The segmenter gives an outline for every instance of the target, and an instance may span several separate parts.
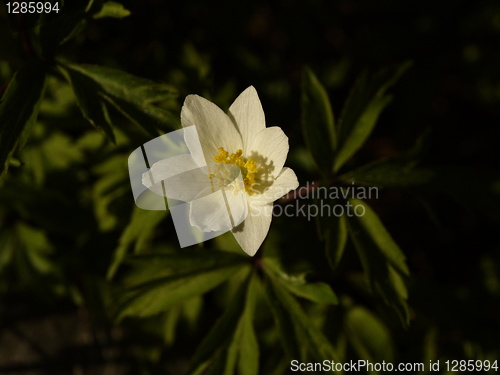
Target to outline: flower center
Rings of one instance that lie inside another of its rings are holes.
[[[252,158],[246,158],[242,157],[243,151],[240,149],[233,153],[229,154],[222,146],[218,148],[219,153],[214,157],[214,161],[218,163],[225,164],[231,164],[236,166],[240,168],[241,173],[243,177],[244,188],[246,192],[250,195],[254,194],[255,190],[251,187],[256,183],[255,179],[255,175],[257,172],[257,166]],[[221,175],[221,169],[210,175],[210,179],[215,177],[220,180],[220,179],[227,180],[229,176]],[[219,185],[222,181],[219,181]]]

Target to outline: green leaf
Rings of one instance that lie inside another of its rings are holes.
[[[102,6],[101,10],[97,13],[93,15],[93,19],[108,18],[106,17],[115,18],[123,18],[128,16],[132,13],[128,10],[121,4],[114,1],[106,1]]]
[[[435,172],[429,168],[414,168],[406,163],[396,159],[391,158],[374,162],[342,175],[340,179],[347,182],[355,182],[356,184],[386,188],[411,189],[419,189],[431,186],[435,178]]]
[[[159,135],[159,130],[173,129],[178,127],[179,120],[163,107],[176,102],[177,93],[170,85],[159,83],[127,74],[119,70],[97,66],[72,64],[70,65],[60,65],[61,69],[67,72],[76,95],[85,100],[79,102],[82,112],[86,118],[90,118],[92,122],[102,125],[109,124],[105,109],[110,106],[114,108],[135,125],[145,130],[151,135],[155,136]],[[88,97],[92,95],[95,97],[93,106],[96,108],[89,108],[92,103]],[[73,82],[75,76],[78,81]],[[76,87],[81,84],[81,88]]]
[[[19,223],[16,227],[16,233],[18,238],[17,242],[21,244],[24,253],[34,269],[40,273],[48,273],[54,270],[54,265],[52,261],[49,257],[53,252],[53,248],[50,243],[45,233],[41,230],[27,225],[23,223]]]
[[[40,42],[41,52],[44,57],[50,57],[54,55],[60,46],[71,40],[86,29],[89,20],[108,17],[117,18],[123,18],[131,14],[129,10],[125,9],[123,5],[117,2],[111,1],[104,2],[103,0],[93,1],[73,0],[64,4],[59,3],[59,13],[54,12],[42,13],[35,25],[35,34]]]
[[[199,373],[200,369],[208,367],[213,374],[225,374],[230,375],[236,373],[244,375],[257,375],[259,371],[259,348],[253,325],[253,320],[258,283],[256,275],[251,273],[235,292],[231,299],[227,308],[223,315],[205,338],[192,359],[189,374]]]
[[[248,263],[246,258],[242,256],[218,251],[198,250],[188,250],[184,249],[175,253],[158,253],[133,257],[130,262],[136,268],[126,280],[127,288],[121,297],[121,303],[119,310],[118,319],[128,316],[149,316],[164,311],[173,306],[195,296],[203,294],[217,286],[232,276]]]
[[[83,154],[81,149],[73,143],[72,139],[62,132],[55,130],[48,132],[41,123],[38,125],[31,134],[32,142],[25,147],[19,154],[20,158],[26,165],[25,172],[32,172],[34,184],[42,185],[45,180],[46,174],[51,171],[58,170],[64,170],[77,163],[83,159]]]
[[[371,133],[381,112],[389,103],[393,98],[385,93],[412,64],[408,62],[393,68],[387,68],[371,76],[364,72],[351,92],[349,98],[344,107],[342,115],[339,121],[338,134],[339,139],[337,152],[335,157],[334,170],[337,171],[348,161],[365,142]]]
[[[303,362],[307,362],[308,360],[321,362],[326,358],[338,361],[338,357],[332,345],[327,338],[311,321],[298,302],[283,286],[272,274],[267,274],[268,276],[265,290],[268,302],[270,306],[284,347],[287,354],[290,359],[299,359]]]
[[[0,207],[5,208],[12,212],[17,217],[21,217],[25,220],[58,236],[62,235],[62,238],[78,238],[82,233],[82,228],[87,228],[94,223],[87,210],[82,209],[80,202],[75,202],[74,196],[68,193],[68,189],[74,189],[78,181],[70,177],[68,182],[57,180],[58,184],[51,186],[45,185],[43,189],[31,182],[31,178],[29,175],[27,179],[14,178],[5,180],[2,184],[0,196]]]
[[[333,215],[329,217],[319,218],[328,224],[326,231],[326,241],[325,245],[326,257],[332,269],[336,269],[342,258],[347,241],[348,233],[346,216],[339,216]]]
[[[40,42],[41,55],[46,58],[52,57],[57,51],[60,46],[69,41],[84,30],[86,26],[85,14],[83,10],[72,12],[63,16],[42,16],[42,21],[37,28]]]
[[[414,146],[398,155],[388,158],[378,160],[346,173],[338,178],[347,183],[353,183],[372,186],[391,188],[414,188],[427,185],[434,177],[431,170],[423,168],[416,168],[416,164],[426,153],[429,148],[429,131],[425,131],[417,140]]]
[[[181,274],[185,272],[203,271],[203,270],[229,266],[237,264],[248,264],[248,258],[240,254],[229,253],[224,251],[215,251],[197,248],[174,250],[167,248],[155,252],[130,256],[126,259],[126,263],[132,267],[127,276],[124,283],[126,287],[132,288],[142,284],[146,284],[152,280],[169,276]]]
[[[15,271],[18,276],[17,282],[11,285],[14,289],[24,284],[39,285],[41,279],[40,275],[58,276],[60,270],[52,259],[54,251],[53,247],[44,231],[36,227],[21,222],[17,222],[11,226],[7,226],[4,230],[0,231],[0,243],[1,247],[0,256],[0,269],[3,273],[7,267],[15,267]]]
[[[103,231],[108,231],[115,228],[121,213],[116,211],[114,203],[121,199],[127,198],[127,203],[130,196],[130,181],[127,168],[128,154],[116,154],[105,159],[105,161],[93,168],[93,172],[99,177],[92,189],[92,194],[95,214],[99,227]]]
[[[241,268],[241,265],[236,265],[228,266],[189,272],[178,275],[169,276],[155,280],[135,288],[126,295],[133,295],[126,299],[120,308],[119,320],[127,316],[137,316],[141,317],[153,315],[166,310],[179,303],[198,295],[203,294],[214,288],[232,276]]]
[[[327,175],[331,172],[333,161],[334,151],[336,147],[336,137],[334,125],[334,118],[327,92],[314,74],[309,68],[305,68],[303,72],[301,100],[302,112],[302,129],[305,140],[308,147],[318,168],[323,174]]]
[[[355,237],[359,240],[362,240],[364,245],[368,245],[382,253],[395,269],[396,269],[403,274],[409,275],[409,271],[405,261],[406,258],[399,247],[392,238],[382,223],[373,210],[369,207],[367,203],[358,199],[351,199],[350,202],[353,206],[362,206],[365,213],[364,215],[353,215],[349,216],[349,221],[352,227],[360,230],[360,234],[366,235],[366,237]]]
[[[146,107],[145,110],[151,110],[152,115],[155,115],[154,108],[147,108],[155,103],[172,100],[177,98],[177,90],[170,85],[156,82],[143,78],[131,75],[120,70],[94,65],[72,64],[65,67],[79,72],[95,82],[111,97],[127,101],[139,108]],[[162,116],[161,112],[158,112],[158,116]]]
[[[197,296],[173,307],[164,316],[163,334],[165,342],[169,347],[175,342],[177,325],[182,318],[188,323],[190,329],[192,329],[201,315],[203,301],[201,296]]]
[[[389,330],[382,321],[368,310],[362,307],[354,307],[347,312],[345,320],[345,332],[347,338],[361,359],[368,361],[377,363],[388,362],[393,362],[394,358],[393,345]]]
[[[165,315],[163,325],[164,338],[166,345],[170,346],[174,343],[175,339],[176,332],[176,328],[181,316],[182,310],[182,303],[172,307]]]
[[[14,257],[16,250],[13,246],[10,246],[12,234],[9,228],[3,228],[0,232],[0,247],[2,250],[0,253],[0,272],[4,273],[4,269],[9,265]]]
[[[18,71],[10,81],[2,98],[0,104],[0,177],[5,173],[8,167],[10,159],[17,147],[22,148],[26,141],[33,126],[36,121],[41,100],[44,93],[46,77],[45,67],[42,62],[34,61],[27,64]]]
[[[59,12],[42,12],[34,29],[35,36],[35,40],[38,40],[42,56],[48,58],[52,58],[60,46],[69,41],[82,32],[87,25],[87,15],[86,11],[89,1],[83,0],[75,0],[70,2],[64,3],[58,2],[59,8]],[[54,5],[56,2],[52,1]]]
[[[97,128],[101,128],[110,140],[115,143],[116,141],[115,136],[112,129],[112,125],[106,104],[97,94],[99,91],[99,86],[93,81],[76,71],[69,69],[64,69],[63,72],[64,72],[72,87],[79,107],[85,119],[92,125]]]
[[[239,347],[239,354],[238,373],[244,375],[259,375],[259,348],[257,338],[253,324],[253,311],[247,308],[240,322],[240,326],[241,328],[239,334],[240,338]]]
[[[405,261],[405,256],[387,231],[382,223],[374,212],[365,202],[356,199],[348,200],[354,207],[361,206],[364,208],[364,215],[352,215],[348,217],[349,231],[366,273],[372,293],[382,298],[385,303],[397,313],[403,324],[408,324],[409,320],[409,316],[408,307],[406,303],[407,295],[407,290],[402,276],[409,276],[409,271]],[[361,212],[357,208],[355,212]]]
[[[226,374],[231,375],[235,373],[235,368],[238,369],[237,373],[243,375],[259,375],[259,348],[256,335],[253,324],[256,297],[257,295],[257,280],[255,275],[253,275],[248,286],[245,304],[245,308],[234,334],[233,339],[228,349],[228,353],[233,355],[228,355],[228,360],[226,363]]]
[[[376,161],[342,175],[338,178],[347,183],[353,182],[363,185],[390,188],[405,189],[415,194],[442,193],[447,194],[466,209],[476,209],[496,221],[500,221],[500,212],[497,208],[500,204],[500,173],[495,169],[483,167],[461,167],[447,165],[427,167],[416,167],[415,165],[426,147],[425,140],[417,142],[414,147],[400,155],[390,158]]]
[[[313,302],[319,303],[330,304],[338,304],[338,299],[328,284],[321,282],[314,282],[316,283],[296,284],[286,284],[287,289],[297,296],[307,299]]]
[[[276,260],[272,258],[265,258],[263,261],[267,270],[271,271],[274,275],[278,276],[277,282],[282,283],[282,287],[286,288],[292,293],[298,296],[317,303],[332,304],[338,304],[338,298],[328,284],[321,282],[307,282],[306,278],[306,274],[290,275],[283,271]]]
[[[430,361],[435,362],[439,357],[438,330],[435,326],[432,326],[427,329],[427,331],[423,340],[422,350],[423,354],[422,358],[424,363],[429,363]],[[423,373],[428,373],[431,371],[426,371]]]
[[[302,330],[300,325],[296,326],[294,319],[287,306],[280,301],[277,297],[276,292],[269,280],[265,286],[267,300],[271,309],[281,341],[287,355],[291,359],[299,359],[304,363],[307,359],[307,347],[305,341],[302,336]]]
[[[157,226],[167,215],[168,211],[155,211],[145,210],[135,207],[130,222],[121,235],[118,246],[114,253],[112,263],[108,271],[107,278],[110,279],[112,278],[125,257],[127,252],[133,244],[135,253],[144,248],[152,237]]]

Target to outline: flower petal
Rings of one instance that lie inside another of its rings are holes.
[[[254,136],[249,155],[256,163],[260,173],[276,178],[280,173],[286,160],[289,148],[288,138],[280,127],[270,127],[262,130]]]
[[[233,225],[231,229],[239,225],[247,218],[248,214],[248,205],[247,194],[243,191],[237,193],[227,192],[226,190],[226,197],[232,220],[232,225]]]
[[[235,238],[244,251],[251,256],[255,255],[268,233],[272,217],[273,204],[251,206],[251,203],[248,215],[243,223],[233,229],[232,232]]]
[[[191,225],[196,227],[204,232],[221,231],[227,231],[231,229],[235,226],[243,222],[247,216],[248,210],[248,204],[246,200],[246,194],[241,192],[237,194],[227,193],[222,190],[216,192],[195,200],[191,202],[190,213],[190,221]]]
[[[184,140],[194,161],[199,167],[207,166],[207,164],[197,131],[197,126],[188,126],[183,128],[184,132]]]
[[[217,106],[211,102],[197,95],[188,95],[185,100],[181,112],[181,122],[183,127],[196,126],[197,131],[205,158],[207,164],[213,162],[213,158],[218,154],[217,147],[222,147],[229,152],[235,152],[243,147],[241,137],[233,123],[227,115]],[[189,139],[185,139],[190,149]]]
[[[191,202],[190,209],[190,221],[191,225],[196,227],[200,230],[204,232],[229,230],[232,226],[228,211],[221,190],[216,192],[195,200]]]
[[[253,86],[250,86],[238,96],[229,109],[228,113],[229,117],[233,120],[242,138],[244,152],[246,152],[251,145],[253,136],[265,128],[265,115],[259,98],[257,92]],[[248,157],[248,154],[243,156]]]
[[[256,196],[255,199],[258,203],[263,204],[268,204],[273,202],[280,198],[292,190],[295,190],[299,185],[299,183],[296,175],[292,169],[284,167],[279,175],[271,186],[265,191],[263,193]]]
[[[144,173],[142,178],[142,182],[148,189],[161,196],[167,196],[167,198],[188,202],[200,196],[208,194],[212,192],[210,181],[207,167],[199,168],[190,155],[186,154],[171,157],[154,163],[150,170]]]

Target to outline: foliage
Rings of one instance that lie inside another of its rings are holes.
[[[500,327],[497,311],[500,294],[498,240],[494,234],[499,220],[500,176],[497,166],[498,152],[491,138],[498,138],[499,130],[469,129],[462,139],[428,122],[440,113],[423,117],[433,91],[419,82],[429,84],[440,75],[426,76],[421,56],[408,53],[387,58],[392,64],[357,57],[329,59],[327,67],[310,49],[311,34],[302,12],[320,19],[323,2],[290,6],[297,14],[280,15],[274,7],[266,8],[258,2],[255,19],[248,20],[250,32],[280,38],[258,23],[266,21],[266,9],[285,23],[287,38],[297,37],[298,50],[291,63],[278,49],[276,55],[256,52],[245,43],[237,43],[244,33],[232,23],[236,31],[223,40],[215,27],[206,47],[199,47],[201,34],[196,32],[181,40],[151,41],[152,56],[146,57],[136,66],[122,55],[136,34],[111,39],[120,24],[141,36],[130,21],[141,17],[141,7],[103,0],[58,1],[62,12],[20,15],[1,13],[0,39],[8,41],[0,45],[0,292],[5,302],[5,322],[14,321],[16,307],[42,315],[86,310],[93,325],[94,346],[119,348],[116,362],[127,363],[122,373],[255,374],[289,373],[291,360],[306,362],[365,360],[379,363],[422,362],[451,359],[495,360],[500,349],[491,332]],[[150,139],[178,128],[182,96],[198,92],[227,108],[240,86],[262,86],[262,99],[269,123],[279,122],[290,137],[290,153],[287,164],[296,170],[302,187],[276,203],[278,208],[329,205],[360,209],[364,214],[316,215],[274,218],[267,240],[254,258],[246,257],[229,233],[188,249],[180,249],[168,211],[146,211],[134,206],[127,168],[128,155]],[[476,107],[498,117],[496,102],[483,79],[478,91]],[[61,349],[61,356],[39,364],[53,373],[63,373],[68,360]],[[465,142],[470,138],[476,156],[446,143]],[[356,188],[378,188],[376,197],[352,195]],[[465,60],[474,58],[474,44],[464,50]],[[497,31],[500,8],[494,6],[496,17],[490,22]],[[235,47],[225,60],[219,56],[228,46]],[[446,106],[444,97],[438,95],[433,106]],[[145,20],[141,24],[160,25],[163,19]],[[234,22],[248,19],[237,9]],[[87,48],[103,49],[95,56],[87,54]],[[124,42],[122,51],[109,47]],[[349,5],[334,4],[338,12]],[[91,364],[90,356],[78,365]],[[296,20],[290,28],[284,20]],[[165,17],[175,24],[172,13]]]

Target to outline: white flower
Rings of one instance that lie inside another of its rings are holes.
[[[223,218],[230,210],[232,233],[244,251],[251,256],[255,255],[267,235],[272,217],[273,202],[290,191],[298,187],[298,181],[295,173],[284,165],[289,150],[288,139],[280,127],[266,127],[264,112],[256,91],[252,86],[241,93],[230,107],[227,114],[211,102],[197,95],[190,95],[186,97],[181,113],[181,123],[185,130],[194,125],[196,127],[197,137],[189,136],[194,133],[186,131],[184,138],[191,154],[189,158],[181,156],[177,158],[177,167],[173,167],[172,160],[157,162],[151,169],[155,180],[169,178],[180,170],[189,171],[182,177],[170,178],[166,195],[170,198],[180,199],[191,203],[190,223],[204,232],[222,230],[227,226]],[[214,185],[225,190],[224,198],[226,205],[222,205],[213,197]],[[152,183],[145,174],[142,182],[151,189]],[[200,169],[195,166],[206,166],[209,170]]]

